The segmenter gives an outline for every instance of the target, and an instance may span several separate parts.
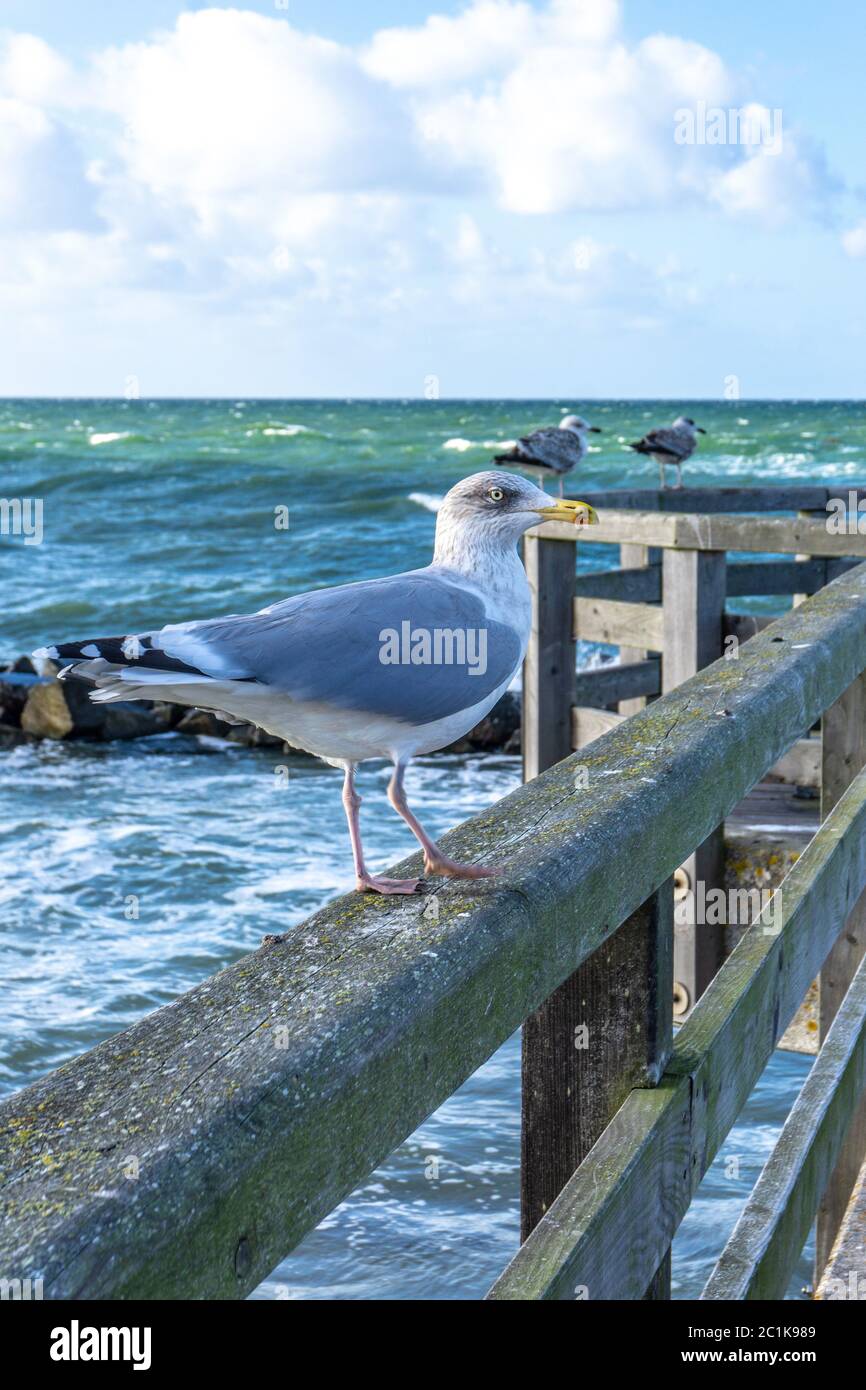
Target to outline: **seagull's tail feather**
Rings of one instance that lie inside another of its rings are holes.
[[[133,668],[136,675],[152,679],[166,672],[188,674],[207,679],[207,673],[151,645],[150,635],[134,636],[89,639],[82,642],[71,642],[40,648],[32,653],[34,658],[69,663],[61,675],[94,680],[87,668],[100,662],[122,668]]]
[[[651,451],[644,440],[633,443],[630,443],[628,447],[636,451],[641,454],[649,454]]]
[[[494,456],[494,463],[512,464],[524,461],[523,456],[517,446]]]
[[[126,702],[140,699],[172,703],[195,708],[217,709],[220,697],[225,698],[225,688],[205,675],[181,671],[170,673],[160,670],[119,665],[100,658],[80,661],[62,670],[58,678],[63,680],[71,676],[90,682],[95,688],[90,692],[91,702],[98,703]],[[242,722],[227,714],[220,715],[227,722]],[[58,649],[58,655],[65,654]]]

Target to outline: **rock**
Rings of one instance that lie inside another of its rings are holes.
[[[477,751],[505,750],[516,733],[518,740],[517,751],[519,751],[519,738],[521,718],[521,702],[518,693],[507,691],[489,713],[461,739],[441,751],[451,753],[463,753]]]
[[[0,723],[10,726],[20,727],[22,713],[30,693],[35,685],[42,683],[42,679],[34,674],[16,672],[11,668],[0,673]]]
[[[522,731],[519,726],[509,738],[505,744],[502,751],[506,754],[513,755],[520,755],[522,752]]]
[[[211,712],[198,709],[191,709],[184,714],[175,726],[176,732],[194,736],[203,735],[213,737],[224,738],[228,736],[231,726],[219,719]]]
[[[39,738],[58,740],[66,738],[75,726],[62,686],[55,680],[33,686],[21,714],[21,728]]]
[[[0,750],[8,750],[27,743],[37,743],[38,739],[16,726],[0,723]]]
[[[249,747],[263,747],[284,749],[286,745],[282,739],[252,725],[245,724],[236,726],[230,726],[227,737],[229,741]]]
[[[53,679],[36,678],[30,689],[20,715],[21,728],[36,737],[58,740],[74,737],[97,739],[105,741],[135,738],[166,731],[172,725],[173,715],[166,705],[142,701],[95,704],[89,699],[90,685],[80,681],[59,682]]]
[[[174,723],[170,706],[143,701],[117,703],[98,707],[104,714],[104,720],[99,731],[100,738],[107,741],[143,737],[168,731]]]
[[[483,752],[503,748],[514,733],[520,728],[521,716],[521,706],[519,697],[513,692],[508,691],[500,699],[487,716],[472,729],[467,736],[473,748]]]
[[[152,708],[160,713],[160,716],[168,729],[174,729],[188,711],[187,707],[163,701],[152,702]],[[141,702],[150,705],[151,702]]]
[[[436,752],[451,754],[467,754],[476,751],[468,735],[441,749],[436,751],[430,756],[436,756]]]
[[[35,666],[29,656],[23,655],[16,660],[10,668],[13,673],[37,674]]]

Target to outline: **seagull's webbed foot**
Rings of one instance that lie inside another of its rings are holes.
[[[374,892],[385,895],[407,895],[415,893],[421,881],[420,879],[395,879],[373,875],[366,868],[360,834],[359,813],[361,799],[354,787],[354,766],[346,763],[343,797],[352,845],[356,878],[356,891],[361,892]]]
[[[421,879],[394,879],[365,873],[356,877],[356,891],[361,892],[375,892],[385,895],[406,895],[415,893],[421,883]]]
[[[440,875],[453,878],[472,879],[488,878],[497,876],[502,870],[469,864],[460,864],[440,853],[435,856],[425,851],[424,860],[425,873],[431,875]]]
[[[423,849],[425,874],[435,874],[453,878],[476,879],[494,877],[500,870],[473,865],[464,865],[451,860],[428,835],[408,806],[403,786],[405,764],[397,760],[394,769],[394,773],[388,788],[388,797],[395,809],[410,828]]]

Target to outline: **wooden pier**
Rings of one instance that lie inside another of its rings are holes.
[[[46,1298],[241,1298],[523,1024],[523,1243],[489,1295],[493,1299],[663,1299],[670,1296],[670,1244],[695,1192],[814,978],[820,974],[820,1056],[705,1291],[705,1298],[781,1298],[815,1215],[819,1211],[818,1278],[825,1270],[866,1152],[866,931],[866,564],[866,536],[830,534],[820,518],[721,515],[704,489],[699,513],[688,491],[603,508],[603,526],[580,533],[580,543],[627,546],[618,570],[577,576],[574,532],[550,524],[527,538],[525,558],[538,603],[524,683],[526,784],[444,838],[449,854],[508,868],[498,880],[431,882],[415,900],[346,895],[267,946],[0,1105],[0,1267],[8,1278],[42,1277]],[[797,775],[821,784],[821,822],[763,912],[725,960],[717,931],[694,922],[674,932],[674,901],[719,873],[724,824],[784,758]],[[725,654],[727,594],[812,595]],[[727,509],[820,511],[827,489],[763,489],[722,498]],[[576,637],[625,648],[624,666],[574,674]],[[690,994],[673,1034],[674,980]],[[788,557],[727,563],[731,553]],[[418,855],[397,872],[419,873]]]

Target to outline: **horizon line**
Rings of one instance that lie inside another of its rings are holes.
[[[392,395],[354,395],[348,394],[287,396],[279,395],[258,395],[237,392],[225,394],[188,395],[184,394],[170,395],[154,394],[130,398],[123,395],[24,393],[0,396],[0,403],[22,401],[44,401],[57,402],[96,401],[123,404],[146,404],[150,402],[175,402],[240,401],[310,403],[327,402],[340,404],[373,403],[437,405],[467,403],[556,403],[577,400],[602,404],[615,403],[654,403],[697,402],[701,404],[737,407],[764,404],[811,404],[840,403],[866,405],[866,397],[846,396],[766,396],[744,397],[731,401],[714,396],[682,395],[632,396],[570,395],[534,396],[449,396],[430,399],[424,396]]]

